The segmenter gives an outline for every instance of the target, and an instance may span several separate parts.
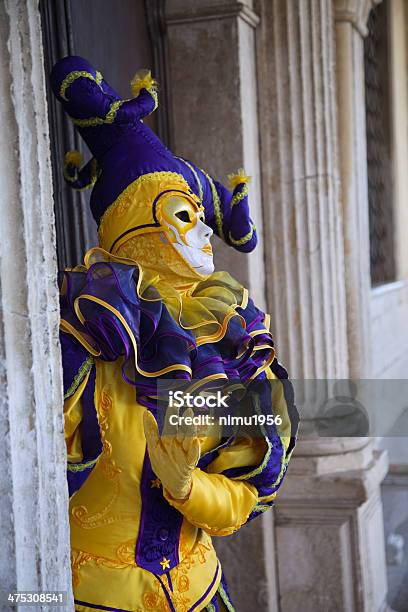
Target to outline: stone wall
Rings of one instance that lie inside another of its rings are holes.
[[[52,189],[40,22],[37,3],[33,0],[7,0],[0,3],[0,105],[2,120],[0,135],[0,182],[1,186],[0,261],[1,308],[0,349],[1,396],[0,427],[2,434],[0,484],[2,502],[0,518],[0,574],[3,589],[70,591],[69,542],[67,507],[66,458],[63,434],[62,403],[62,380],[58,331],[59,317]]]

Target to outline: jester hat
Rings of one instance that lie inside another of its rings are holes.
[[[92,188],[90,202],[92,213],[98,225],[99,240],[102,247],[113,253],[130,238],[136,235],[160,230],[156,207],[162,195],[168,193],[177,193],[204,209],[206,222],[221,239],[239,251],[251,252],[257,244],[256,231],[249,214],[248,197],[248,178],[243,171],[229,177],[232,192],[188,160],[175,156],[143,121],[158,105],[157,84],[148,71],[138,72],[131,83],[132,99],[124,100],[110,87],[101,74],[84,59],[77,56],[69,56],[56,63],[51,74],[52,90],[90,150],[93,158],[81,169],[82,157],[76,150],[67,153],[64,166],[64,177],[74,189]]]

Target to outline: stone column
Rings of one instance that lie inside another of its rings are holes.
[[[174,149],[176,153],[191,159],[219,180],[225,182],[227,174],[242,166],[253,177],[250,186],[250,204],[252,216],[257,227],[260,243],[254,253],[246,256],[216,241],[216,266],[218,270],[227,269],[247,287],[256,304],[265,308],[265,274],[261,186],[260,173],[255,32],[259,19],[252,9],[252,1],[226,0],[166,0],[166,24],[168,37]],[[275,578],[272,512],[268,512],[229,538],[216,538],[215,542],[231,589],[233,599],[241,612],[256,610],[277,609]]]
[[[2,513],[0,517],[0,572],[2,589],[39,591],[52,590],[68,591],[68,608],[73,609],[69,560],[68,499],[66,480],[66,461],[62,414],[62,382],[58,331],[59,315],[53,205],[40,21],[37,3],[32,0],[6,0],[0,4],[0,107],[2,122],[0,133],[0,181],[1,185],[0,262],[1,306],[0,345],[1,368],[0,427],[2,434],[0,484]],[[10,609],[1,605],[2,610]]]
[[[350,375],[355,378],[370,378],[372,374],[372,364],[370,340],[370,293],[371,292],[369,234],[365,101],[364,54],[363,36],[367,34],[366,26],[369,13],[374,4],[378,4],[380,0],[335,0],[336,58],[339,144],[341,182],[342,186],[341,197],[344,233],[344,247],[347,257],[345,274],[347,309],[347,328]]]
[[[336,68],[337,61],[334,5],[326,0],[259,0],[257,7],[261,22],[258,43],[259,88],[267,276],[267,293],[281,358],[289,367],[291,378],[332,380],[367,375],[370,352],[367,329],[369,281],[367,227],[367,188],[363,189],[364,173],[356,196],[344,182],[344,133],[346,128],[342,123],[341,97],[345,91],[364,91],[356,76],[342,76]],[[283,612],[335,609],[377,611],[384,605],[386,590],[382,513],[380,484],[387,470],[387,455],[375,452],[367,438],[302,438],[302,432],[276,505],[275,518],[280,604]],[[352,133],[358,123],[364,127],[364,97],[359,106],[349,106],[350,123],[347,134]],[[360,141],[355,147],[355,181],[366,161],[365,150]],[[364,253],[362,269],[355,273],[349,270],[359,268],[356,249]]]
[[[258,230],[259,244],[256,250],[249,255],[239,253],[216,240],[215,245],[216,269],[229,271],[248,287],[254,300],[261,308],[265,306],[265,276],[263,260],[262,203],[260,182],[259,138],[257,112],[257,90],[255,44],[255,29],[259,17],[252,11],[252,0],[193,0],[187,3],[183,0],[168,0],[166,4],[166,23],[168,36],[170,80],[172,101],[173,139],[174,152],[191,160],[225,184],[228,174],[243,166],[252,179],[250,186],[250,201],[251,213]]]

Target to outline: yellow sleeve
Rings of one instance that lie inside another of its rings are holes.
[[[164,489],[164,495],[168,502],[183,514],[190,523],[203,529],[211,535],[223,536],[228,535],[240,528],[243,524],[269,509],[274,502],[278,488],[285,474],[291,451],[290,445],[296,429],[296,421],[289,413],[282,381],[268,367],[267,378],[275,382],[271,387],[272,397],[271,403],[273,414],[282,417],[275,429],[261,429],[259,437],[242,436],[236,439],[233,444],[220,448],[216,456],[204,471],[198,468],[194,470],[190,494],[186,500],[174,500]]]
[[[193,473],[192,486],[189,496],[186,500],[174,500],[164,489],[164,495],[170,504],[182,513],[190,523],[205,530],[209,535],[224,536],[229,535],[241,527],[246,521],[251,512],[257,503],[258,497],[256,488],[250,484],[236,480],[232,480],[221,474],[209,474],[196,467]]]
[[[243,437],[238,439],[231,446],[220,449],[214,460],[207,466],[206,471],[196,468],[193,473],[192,487],[188,498],[182,501],[173,499],[164,489],[164,496],[170,503],[183,514],[190,523],[203,529],[211,535],[223,536],[228,535],[239,529],[247,520],[258,501],[258,494],[256,489],[252,484],[237,480],[233,480],[220,473],[225,470],[243,466],[255,466],[261,462],[266,450],[266,445],[263,439]]]

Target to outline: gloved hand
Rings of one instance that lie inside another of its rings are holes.
[[[168,425],[170,416],[178,413],[177,408],[169,407],[166,413],[164,430],[161,437],[156,420],[150,412],[146,410],[143,420],[145,434],[149,456],[153,470],[171,497],[176,500],[185,500],[189,495],[192,484],[192,474],[198,463],[200,456],[200,444],[195,426],[182,424],[177,426],[172,426],[170,433]],[[183,414],[183,418],[187,416],[194,416],[193,410],[189,407]]]

